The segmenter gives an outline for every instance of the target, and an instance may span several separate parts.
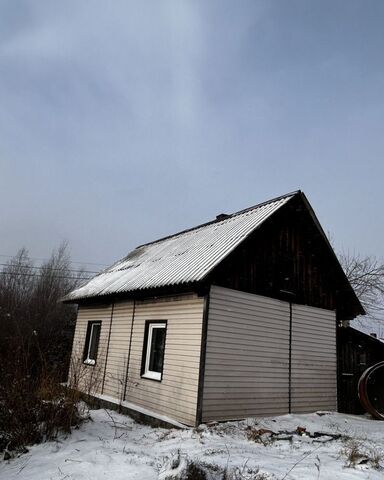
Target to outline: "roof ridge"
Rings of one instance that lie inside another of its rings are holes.
[[[227,213],[228,217],[224,219],[214,219],[196,226],[188,228],[178,232],[160,238],[153,241],[138,245],[134,250],[160,242],[198,229],[212,224],[222,222],[239,215],[263,206],[277,201],[287,197],[293,196],[299,193],[302,193],[300,189],[294,191],[275,197],[271,199],[235,212],[228,214]],[[128,255],[123,258],[127,258]]]

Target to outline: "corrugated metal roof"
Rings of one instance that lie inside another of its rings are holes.
[[[286,195],[233,214],[222,220],[217,220],[138,247],[121,260],[66,296],[65,301],[74,301],[82,299],[125,292],[129,292],[200,281],[210,272],[253,231],[275,212],[289,201],[297,192]]]

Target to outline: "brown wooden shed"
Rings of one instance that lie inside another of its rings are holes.
[[[381,340],[348,326],[349,327],[338,327],[337,335],[338,353],[338,408],[340,412],[355,414],[360,414],[365,413],[360,403],[358,396],[358,383],[361,376],[366,369],[380,362],[384,361],[384,342]],[[384,411],[384,402],[383,391],[381,391],[380,400],[380,411]]]

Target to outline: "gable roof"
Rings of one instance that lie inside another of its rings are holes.
[[[131,252],[127,256],[99,274],[82,286],[66,295],[63,300],[67,302],[127,292],[140,291],[161,287],[173,286],[201,281],[226,257],[256,229],[300,191],[296,191],[246,209],[198,226],[138,247]]]

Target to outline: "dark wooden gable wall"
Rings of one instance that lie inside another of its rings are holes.
[[[252,234],[213,271],[209,279],[211,283],[225,287],[286,300],[290,298],[293,302],[321,308],[336,310],[338,319],[351,319],[361,312],[361,307],[339,266],[300,195],[299,194],[273,215],[258,229]],[[295,295],[286,295],[287,291]]]

